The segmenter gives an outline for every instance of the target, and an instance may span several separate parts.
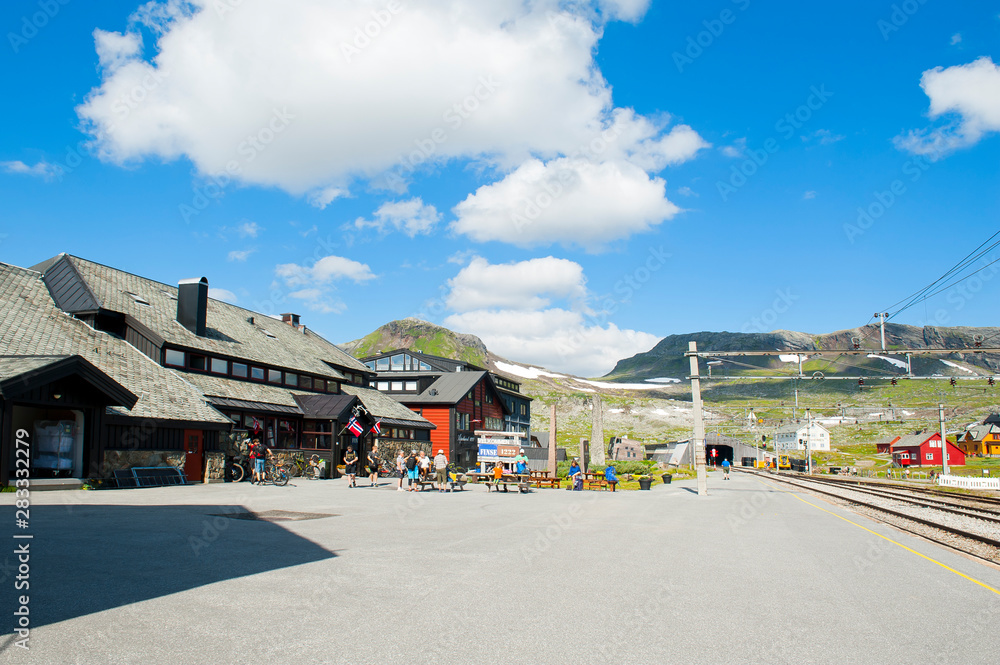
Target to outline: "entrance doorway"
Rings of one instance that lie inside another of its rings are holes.
[[[189,482],[201,482],[203,479],[204,457],[203,440],[203,432],[200,430],[184,430],[185,454],[184,474]]]

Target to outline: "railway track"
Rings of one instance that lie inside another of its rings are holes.
[[[767,478],[811,492],[840,500],[877,514],[891,516],[891,519],[878,518],[892,525],[953,548],[994,563],[1000,563],[1000,517],[996,512],[966,507],[959,508],[947,505],[931,505],[931,500],[897,495],[888,496],[868,488],[851,487],[847,482],[834,485],[815,478],[744,471],[761,477]]]
[[[822,482],[826,482],[832,485],[837,484],[862,486],[890,490],[897,490],[904,491],[951,500],[957,505],[962,503],[994,508],[1000,514],[1000,497],[965,494],[912,485],[906,485],[881,481],[873,481],[849,476],[841,478],[836,476],[822,477],[814,476],[810,479]]]

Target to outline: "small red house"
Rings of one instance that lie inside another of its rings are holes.
[[[894,444],[899,441],[903,437],[897,436],[892,439],[888,441],[878,442],[876,444],[876,453],[890,453],[893,445]]]
[[[893,462],[901,466],[936,466],[942,464],[940,433],[936,432],[932,434],[926,433],[904,436],[892,444],[892,449]],[[947,442],[947,457],[949,465],[961,466],[965,464],[965,454],[952,443]]]

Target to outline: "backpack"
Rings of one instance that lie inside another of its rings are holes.
[[[417,464],[417,458],[411,455],[406,458],[405,463],[406,468],[411,471],[416,468]]]

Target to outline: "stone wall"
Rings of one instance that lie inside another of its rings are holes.
[[[219,482],[224,480],[225,457],[224,452],[205,452],[206,475],[209,480]]]
[[[398,453],[401,449],[405,457],[409,455],[411,450],[415,450],[419,453],[421,450],[426,454],[432,456],[432,444],[428,441],[419,441],[379,440],[378,455],[391,469],[395,470],[395,461]],[[363,455],[365,463],[367,461],[367,457]]]
[[[183,471],[185,460],[185,453],[181,451],[156,451],[134,450],[105,450],[100,470],[101,478],[111,478],[115,470],[126,470],[135,467],[150,467],[173,466]]]

